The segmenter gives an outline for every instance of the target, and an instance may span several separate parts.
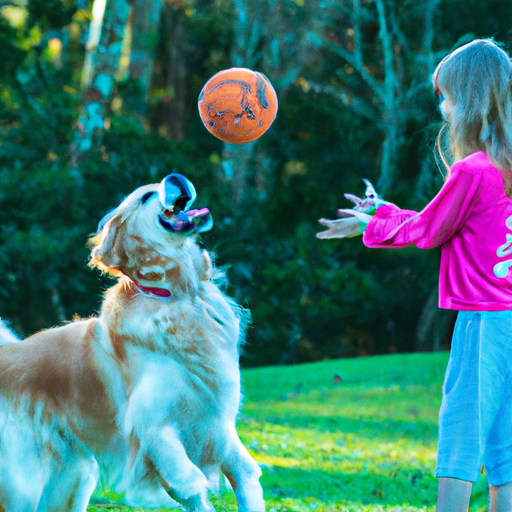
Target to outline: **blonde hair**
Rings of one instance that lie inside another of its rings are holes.
[[[512,63],[506,52],[489,39],[477,39],[459,48],[443,59],[437,67],[433,75],[433,82],[437,93],[440,91],[449,98],[453,106],[447,116],[447,120],[438,135],[438,149],[444,164],[449,172],[450,166],[442,148],[442,134],[448,127],[453,157],[457,161],[477,151],[484,151],[495,167],[499,169],[502,175],[507,195],[512,195]]]

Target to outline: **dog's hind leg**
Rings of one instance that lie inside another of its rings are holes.
[[[7,494],[0,488],[0,512],[35,512],[38,505],[39,496],[35,497],[33,492],[13,494]]]
[[[265,512],[265,506],[262,488],[259,481],[261,474],[261,470],[257,463],[254,461],[241,442],[233,425],[230,433],[230,437],[228,442],[230,448],[227,457],[221,465],[221,469],[231,483],[237,499],[239,512]]]
[[[43,492],[46,476],[44,463],[41,459],[39,446],[34,437],[34,432],[30,423],[21,413],[16,416],[9,414],[9,403],[0,397],[0,511],[11,512],[35,512]]]
[[[158,428],[151,428],[144,436],[141,446],[147,460],[169,496],[183,505],[188,512],[216,512],[209,501],[207,495],[208,482],[205,476],[198,467],[194,465],[188,457],[175,429],[169,425]]]
[[[81,453],[77,453],[70,450],[67,455],[61,462],[59,471],[51,476],[44,492],[44,503],[42,499],[36,512],[85,512],[91,496],[95,488],[99,475],[99,466],[95,458],[91,455]]]
[[[0,435],[0,511],[7,512],[35,512],[43,492],[45,475],[43,466],[38,457],[37,445],[30,438],[16,442],[15,436]],[[22,432],[18,439],[23,437],[26,432]],[[9,446],[9,441],[14,443]]]

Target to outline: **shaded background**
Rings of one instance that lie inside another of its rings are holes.
[[[496,0],[163,0],[75,0],[0,0],[0,316],[22,335],[97,311],[108,279],[87,268],[87,239],[103,215],[136,187],[158,181],[174,170],[191,178],[198,191],[197,206],[209,206],[216,222],[213,231],[202,236],[204,246],[215,253],[217,265],[226,268],[229,280],[227,292],[252,311],[253,321],[242,362],[246,366],[287,364],[331,358],[395,352],[427,351],[447,348],[454,319],[452,312],[436,310],[439,250],[370,251],[357,239],[320,241],[315,238],[318,217],[335,217],[336,207],[350,207],[342,193],[364,193],[363,177],[371,180],[386,198],[406,208],[421,209],[443,184],[434,153],[434,140],[441,123],[429,78],[438,61],[453,48],[476,37],[493,37],[510,49],[512,41],[512,12],[508,3]],[[280,99],[278,117],[270,130],[255,143],[237,146],[222,143],[206,131],[197,113],[197,97],[206,80],[219,70],[235,66],[251,67],[268,75]]]

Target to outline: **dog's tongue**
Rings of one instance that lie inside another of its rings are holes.
[[[136,281],[134,281],[137,287],[141,291],[147,295],[153,295],[157,297],[164,298],[168,298],[172,295],[171,291],[164,288],[151,287],[147,287],[142,285]]]

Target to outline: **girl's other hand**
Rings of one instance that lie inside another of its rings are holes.
[[[380,197],[369,180],[362,179],[366,186],[365,196],[360,198],[352,194],[344,194],[345,198],[353,202],[355,205],[353,209],[338,209],[337,212],[341,218],[337,220],[320,219],[319,223],[330,229],[316,234],[316,237],[321,239],[338,238],[349,238],[363,233],[372,216],[381,205],[390,204]]]
[[[354,210],[356,211],[363,212],[368,214],[373,215],[378,208],[379,207],[386,204],[390,203],[381,198],[370,181],[366,179],[362,179],[366,186],[365,195],[362,199],[352,194],[344,194],[345,198],[351,201],[355,204]]]
[[[316,237],[320,239],[343,238],[347,238],[361,235],[372,216],[352,210],[338,210],[338,214],[348,215],[343,218],[337,220],[319,219],[319,223],[330,229],[317,233]]]

